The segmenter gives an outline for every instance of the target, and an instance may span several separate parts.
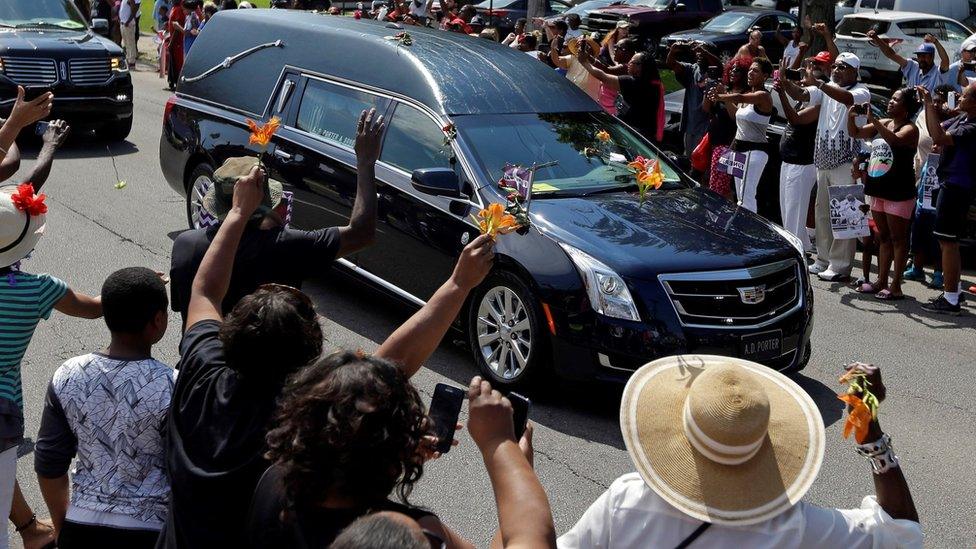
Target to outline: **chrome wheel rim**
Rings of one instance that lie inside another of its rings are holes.
[[[479,303],[476,334],[480,354],[489,368],[499,379],[514,380],[523,373],[531,354],[533,338],[531,322],[525,305],[515,292],[504,286],[497,286],[487,291]]]
[[[206,175],[200,175],[194,181],[191,186],[190,195],[190,206],[191,224],[194,229],[207,227],[215,224],[218,220],[203,207],[203,199],[213,184],[212,179]]]

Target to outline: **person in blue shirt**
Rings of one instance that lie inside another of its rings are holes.
[[[896,53],[889,43],[878,35],[876,31],[872,30],[867,33],[870,43],[880,49],[882,54],[897,64],[905,78],[905,86],[913,88],[922,84],[931,94],[939,86],[946,82],[945,78],[949,70],[949,56],[937,37],[931,34],[926,34],[922,42],[914,52],[914,59],[907,59]],[[937,52],[939,56],[939,64],[935,65],[935,56]]]
[[[168,21],[168,15],[172,6],[172,2],[169,0],[156,0],[153,7],[154,29],[156,32],[164,30]]]

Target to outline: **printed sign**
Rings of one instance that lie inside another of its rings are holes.
[[[733,151],[729,151],[719,157],[718,163],[722,172],[726,173],[740,179],[744,178],[745,170],[747,159],[747,153]]]
[[[940,154],[931,153],[927,158],[926,162],[922,168],[919,183],[922,194],[922,200],[921,207],[925,210],[935,210],[935,197],[940,184],[936,172],[940,162]]]
[[[871,235],[868,223],[870,208],[866,202],[863,184],[833,186],[828,188],[829,192],[830,222],[833,235],[835,239],[851,239]]]

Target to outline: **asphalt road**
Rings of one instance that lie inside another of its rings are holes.
[[[833,397],[840,365],[853,358],[881,364],[890,396],[881,409],[883,427],[892,435],[917,504],[930,547],[974,546],[976,525],[973,512],[976,483],[971,460],[976,453],[976,406],[973,399],[976,340],[976,307],[970,305],[962,317],[932,317],[920,310],[920,303],[936,294],[914,282],[906,285],[907,300],[897,303],[882,303],[838,285],[815,281],[816,317],[811,364],[796,379],[819,403],[828,432],[825,464],[807,499],[819,505],[855,508],[873,489],[869,467],[841,436],[842,404]],[[78,135],[59,155],[47,187],[50,207],[46,236],[24,269],[55,274],[80,291],[96,294],[105,277],[120,267],[139,265],[167,271],[174,236],[186,228],[184,200],[169,189],[160,172],[157,153],[163,107],[168,94],[153,72],[136,72],[136,122],[128,143],[109,146]],[[570,385],[554,381],[533,396],[532,420],[536,423],[536,467],[551,500],[558,532],[565,532],[612,480],[633,469],[620,438],[617,420],[619,388]],[[480,546],[486,546],[497,524],[489,482],[474,444],[462,432],[460,448],[428,466],[412,500],[435,510],[443,520]],[[408,315],[409,311],[340,277],[330,276],[306,285],[326,320],[328,346],[372,349]],[[57,315],[40,324],[23,365],[27,435],[36,436],[45,388],[56,367],[69,357],[103,348],[108,334],[101,321],[84,321]],[[414,381],[428,399],[437,381],[466,385],[476,370],[466,351],[446,341]],[[29,500],[43,517],[46,513],[34,479],[31,456],[20,459],[18,472]],[[171,318],[169,332],[155,350],[156,358],[173,365],[177,359],[179,320]],[[121,191],[114,186],[120,178],[128,183]]]

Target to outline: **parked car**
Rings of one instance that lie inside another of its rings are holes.
[[[951,58],[950,63],[958,59],[961,43],[974,32],[957,21],[944,17],[924,13],[880,11],[876,13],[861,13],[845,16],[837,27],[835,40],[839,50],[855,53],[861,60],[860,72],[863,80],[893,88],[901,87],[903,77],[897,64],[883,55],[880,49],[871,45],[867,37],[869,31],[874,30],[891,45],[895,52],[907,59],[912,58],[914,50],[921,44],[926,34],[932,34],[938,38]],[[939,64],[940,57],[937,53],[935,63]]]
[[[503,37],[514,29],[516,21],[521,18],[527,18],[528,0],[485,0],[475,5],[478,12],[487,21],[489,26],[496,26]],[[562,0],[544,0],[544,17],[549,17],[561,14],[572,7],[572,3]]]
[[[738,8],[720,14],[706,22],[700,29],[675,32],[662,38],[658,52],[659,57],[664,58],[672,44],[683,41],[701,41],[713,46],[724,64],[735,55],[738,49],[747,43],[750,29],[757,28],[764,34],[761,43],[772,60],[777,61],[782,57],[783,46],[775,36],[778,25],[785,36],[789,36],[791,30],[797,23],[796,17],[784,12],[759,8]]]
[[[391,43],[387,26],[374,21],[318,17],[297,12],[267,13],[240,10],[214,17],[190,53],[176,94],[166,102],[160,146],[160,166],[171,187],[186,198],[190,225],[201,221],[200,197],[212,184],[213,169],[229,157],[258,154],[248,143],[247,119],[282,118],[265,158],[270,173],[294,193],[293,224],[308,229],[347,224],[356,192],[354,136],[360,110],[371,107],[383,112],[388,125],[376,173],[379,221],[375,245],[337,263],[340,269],[412,305],[421,306],[450,275],[461,249],[480,232],[469,215],[506,198],[497,185],[505,164],[552,164],[537,171],[526,232],[497,238],[497,262],[487,280],[473,292],[458,320],[478,366],[493,383],[509,386],[554,369],[560,376],[625,381],[637,367],[656,357],[693,351],[747,357],[781,370],[802,368],[809,358],[813,308],[811,290],[799,241],[756,215],[733,206],[680,173],[661,151],[603,110],[572,83],[522,53],[493,42],[421,28],[411,30],[412,46]],[[639,155],[661,163],[665,184],[639,205],[635,182],[625,163]],[[289,45],[340,42],[360,56],[323,56],[315,49]],[[610,134],[612,143],[603,155],[586,154],[601,129]],[[457,137],[446,141],[442,128],[452,122]],[[249,51],[254,52],[225,68],[224,60]],[[281,40],[280,47],[251,50]]]
[[[626,4],[625,0],[586,0],[575,5],[561,13],[546,17],[547,21],[551,21],[565,17],[571,14],[575,14],[579,15],[582,21],[592,11],[598,9],[614,5]]]
[[[98,36],[97,32],[108,33],[108,20],[94,19],[91,28],[73,3],[66,1],[4,0],[0,5],[0,117],[8,116],[14,104],[18,86],[24,86],[32,96],[51,90],[55,97],[51,118],[67,119],[74,127],[94,127],[102,137],[112,140],[125,140],[132,126],[133,89],[128,67],[120,47],[108,39]]]
[[[632,33],[640,39],[645,49],[652,52],[656,51],[661,37],[676,31],[696,28],[703,22],[723,11],[723,0],[633,0],[627,4],[613,6],[592,11],[583,21],[582,26],[586,32],[597,32],[603,35],[613,30],[617,23],[623,20],[633,24]]]
[[[835,7],[835,17],[838,22],[846,15],[853,14],[864,14],[887,11],[930,13],[969,23],[974,11],[973,4],[968,0],[840,0]]]

